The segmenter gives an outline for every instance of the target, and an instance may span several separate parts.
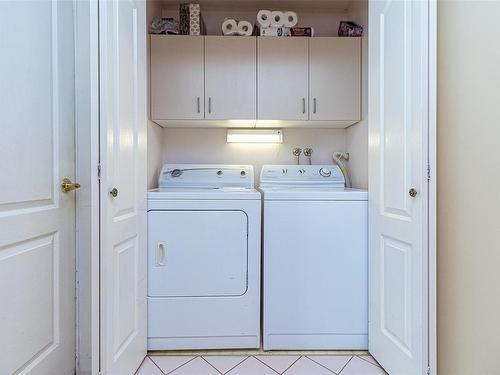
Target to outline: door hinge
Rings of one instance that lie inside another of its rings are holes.
[[[97,166],[97,172],[98,180],[101,180],[101,166],[100,162]]]
[[[430,163],[427,163],[427,181],[430,181],[431,177]]]
[[[427,375],[430,375],[431,374],[431,370],[430,366],[428,367],[427,368]]]

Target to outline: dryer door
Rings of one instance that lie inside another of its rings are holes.
[[[248,219],[246,213],[242,211],[218,210],[167,210],[165,211],[149,211],[148,218],[148,295],[152,297],[190,297],[235,296],[243,295],[247,289],[247,249]]]

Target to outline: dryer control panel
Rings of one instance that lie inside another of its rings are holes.
[[[341,169],[336,165],[264,165],[261,171],[260,182],[261,187],[285,186],[290,187],[316,187],[321,186],[335,188],[345,188],[345,180]]]
[[[192,188],[207,189],[230,188],[243,188],[254,189],[254,176],[253,167],[249,165],[187,164],[164,164],[159,177],[159,188]]]

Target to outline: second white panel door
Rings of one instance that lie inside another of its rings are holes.
[[[308,120],[308,73],[309,67],[308,38],[282,38],[258,37],[258,120]]]
[[[205,40],[205,118],[220,120],[234,119],[251,120],[256,118],[256,37],[249,37],[207,36]]]
[[[323,38],[311,38],[310,43],[310,103],[311,109],[310,114],[310,120],[360,120],[360,114],[361,56],[361,38],[353,38],[325,37]]]

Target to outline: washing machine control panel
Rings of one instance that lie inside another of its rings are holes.
[[[264,165],[261,171],[261,187],[270,186],[318,186],[341,187],[345,187],[345,180],[341,170],[337,165]]]

